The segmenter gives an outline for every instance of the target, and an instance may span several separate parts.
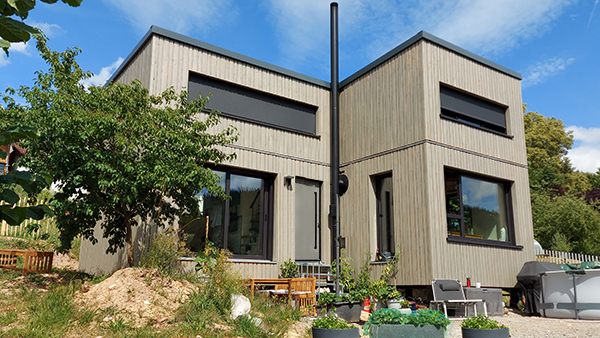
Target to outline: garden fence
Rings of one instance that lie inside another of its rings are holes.
[[[23,222],[17,226],[10,225],[3,221],[1,222],[0,229],[0,236],[36,239],[45,237],[45,235],[49,235],[55,231],[56,231],[56,226],[53,218],[46,217],[42,220],[38,220],[28,219]],[[28,227],[36,224],[39,226],[37,230],[33,231],[28,231]],[[24,201],[22,200],[17,203],[17,206],[23,207],[29,205]]]
[[[560,264],[579,264],[585,261],[600,261],[600,257],[593,255],[582,254],[550,250],[544,250],[544,253],[540,255],[536,255],[536,261],[541,262],[550,262]]]

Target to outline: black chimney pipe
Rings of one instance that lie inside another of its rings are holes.
[[[330,215],[333,221],[332,234],[333,254],[336,264],[336,275],[335,284],[336,294],[340,295],[339,278],[339,264],[340,250],[339,239],[340,235],[339,226],[339,55],[338,51],[339,47],[338,36],[338,4],[334,2],[330,4],[331,44],[331,194]]]

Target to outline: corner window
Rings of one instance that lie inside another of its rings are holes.
[[[376,177],[376,188],[377,210],[377,248],[379,255],[376,259],[381,260],[386,260],[390,258],[394,255],[395,244],[394,244],[393,193],[393,184],[392,175],[389,174]]]
[[[271,215],[272,205],[272,189],[273,177],[241,171],[216,169],[212,171],[222,178],[219,183],[231,198],[226,200],[221,199],[211,194],[204,188],[197,196],[202,217],[194,220],[183,218],[180,225],[185,236],[188,248],[195,253],[203,250],[206,237],[218,247],[230,250],[238,258],[270,259],[272,250],[271,239],[272,219]]]
[[[445,170],[445,193],[447,217],[447,228],[449,239],[453,237],[469,240],[482,242],[514,244],[513,229],[510,214],[510,182],[497,181],[449,170]]]
[[[506,107],[446,86],[440,85],[441,117],[451,120],[496,133],[507,135],[506,120]]]

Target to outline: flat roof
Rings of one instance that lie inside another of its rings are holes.
[[[331,83],[250,57],[177,33],[156,26],[152,26],[149,30],[109,79],[111,81],[118,77],[136,55],[150,38],[154,34],[196,47],[227,57],[268,70],[322,87],[329,89]],[[423,39],[432,42],[458,54],[517,79],[522,80],[521,74],[475,54],[424,31],[421,31],[398,46],[340,82],[340,90],[359,78],[395,56],[412,45]]]

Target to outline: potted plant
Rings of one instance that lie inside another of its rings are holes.
[[[486,316],[480,314],[478,315],[464,320],[461,325],[463,338],[509,338],[509,328]]]
[[[350,327],[346,321],[340,318],[336,315],[334,311],[330,311],[327,315],[316,319],[312,324],[312,338],[323,338],[327,337],[336,338],[359,338],[359,332],[358,328]]]
[[[445,330],[451,321],[442,313],[434,310],[419,310],[415,313],[408,315],[403,314],[397,309],[382,309],[373,313],[364,327],[365,333],[374,338],[394,338],[398,337],[435,338],[443,338]]]
[[[279,264],[280,274],[280,278],[295,278],[298,276],[299,272],[299,266],[294,262],[290,259],[287,260],[289,261],[284,261],[280,266]]]
[[[348,322],[356,323],[360,322],[360,313],[362,309],[362,305],[361,304],[363,297],[362,293],[355,291],[354,291],[337,296],[333,293],[323,293],[319,294],[318,304],[326,307],[328,312],[335,311],[338,317]]]
[[[374,310],[379,310],[377,309],[383,308],[387,301],[398,298],[399,294],[395,287],[387,285],[387,281],[380,280],[375,282],[371,283],[369,290],[369,294],[375,301]]]
[[[404,314],[406,315],[410,315],[412,312],[411,305],[409,301],[404,299],[399,302],[400,307],[399,311]]]

